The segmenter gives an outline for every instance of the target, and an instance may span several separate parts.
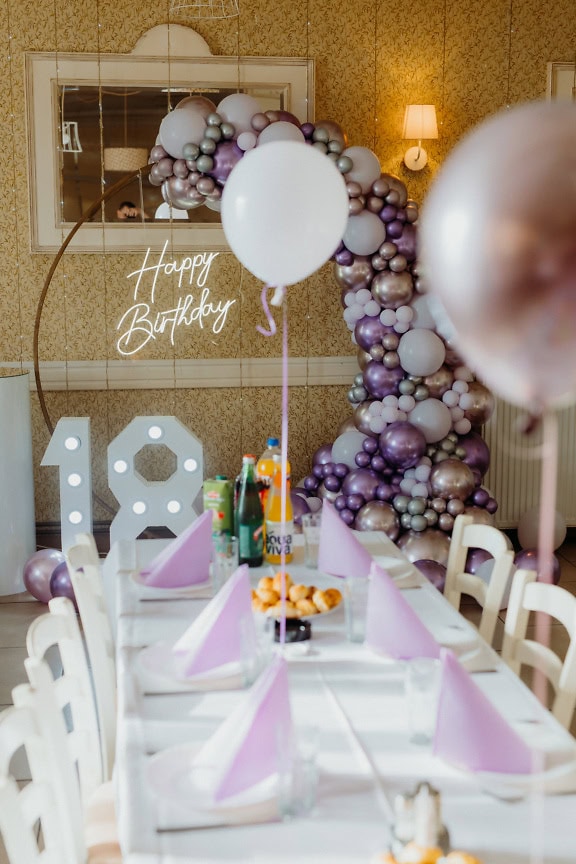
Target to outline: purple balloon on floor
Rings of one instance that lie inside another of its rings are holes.
[[[50,581],[50,589],[53,597],[66,597],[72,601],[77,611],[77,606],[68,568],[66,562],[64,561],[57,565],[52,574]]]
[[[540,568],[540,564],[537,549],[524,549],[517,553],[514,558],[514,562],[517,568],[532,570],[539,572]],[[552,578],[554,584],[558,584],[560,580],[560,563],[557,557],[553,555],[553,565]]]
[[[32,554],[27,561],[24,568],[23,577],[24,584],[28,592],[38,600],[44,603],[48,603],[52,596],[50,588],[50,579],[57,565],[64,561],[64,555],[60,550],[52,549],[42,549]]]
[[[480,565],[493,557],[488,551],[480,548],[470,548],[467,555],[465,566],[465,572],[475,575]]]
[[[414,566],[441,592],[443,592],[444,588],[446,573],[446,567],[442,564],[431,559],[422,559],[414,562]]]

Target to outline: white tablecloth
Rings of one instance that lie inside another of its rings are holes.
[[[117,544],[104,566],[104,576],[109,598],[115,591],[119,702],[117,759],[118,813],[121,844],[127,864],[258,862],[269,864],[369,864],[374,855],[387,849],[392,801],[397,791],[412,791],[419,780],[427,779],[441,790],[444,821],[450,832],[453,848],[462,848],[477,855],[486,864],[572,864],[576,856],[576,794],[534,795],[515,801],[502,801],[482,791],[476,779],[446,765],[426,748],[409,743],[405,719],[402,665],[374,656],[366,647],[345,642],[344,609],[313,620],[313,636],[307,656],[288,656],[292,706],[296,724],[315,722],[321,727],[319,755],[320,780],[316,807],[310,816],[288,822],[220,828],[159,831],[161,809],[166,806],[150,789],[146,779],[151,755],[178,744],[202,744],[242,698],[242,691],[183,693],[167,686],[165,694],[150,692],[139,670],[138,656],[143,647],[161,640],[176,641],[208,601],[208,594],[194,599],[142,599],[145,592],[134,583],[130,573],[156,554],[163,540]],[[496,667],[497,671],[474,673],[474,680],[522,736],[544,748],[554,763],[574,752],[574,741],[537,702],[533,695],[479,639],[472,628],[416,570],[421,587],[404,590],[404,596],[438,639],[468,653],[476,646],[482,649],[480,668]],[[383,533],[357,535],[373,554],[402,556]],[[330,577],[315,574],[304,581],[329,584]]]

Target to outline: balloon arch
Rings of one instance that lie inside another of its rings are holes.
[[[257,101],[246,94],[232,94],[216,106],[203,96],[184,98],[162,121],[157,142],[150,152],[150,183],[161,187],[164,199],[174,207],[189,209],[203,204],[220,211],[225,182],[248,151],[257,151],[272,142],[292,142],[279,172],[297,184],[299,149],[307,144],[333,163],[345,180],[347,214],[336,236],[343,239],[333,255],[335,279],[340,289],[345,321],[358,348],[359,370],[347,395],[354,414],[339,431],[338,438],[314,452],[312,470],[298,491],[312,507],[314,497],[332,501],[344,523],[359,530],[384,530],[411,560],[446,563],[454,518],[464,512],[473,514],[476,520],[491,524],[498,505],[482,482],[490,461],[489,451],[478,430],[490,418],[495,404],[491,392],[477,380],[450,343],[449,333],[435,322],[418,262],[418,206],[398,177],[382,172],[377,156],[366,147],[349,146],[344,131],[334,121],[304,122],[287,111],[262,111]],[[297,282],[324,262],[336,245],[333,241],[322,261],[306,263],[283,284]],[[274,281],[274,266],[259,268],[238,257],[264,281]],[[308,230],[315,230],[320,221],[315,211]],[[314,247],[313,237],[305,247]]]

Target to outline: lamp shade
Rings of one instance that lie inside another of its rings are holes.
[[[434,105],[406,105],[403,130],[403,138],[420,140],[425,139],[438,139],[438,131],[436,115],[436,110]]]
[[[120,147],[109,147],[104,149],[104,171],[127,173],[138,170],[146,165],[148,161],[148,150],[144,148]]]

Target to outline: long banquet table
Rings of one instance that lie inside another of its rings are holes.
[[[544,794],[526,786],[519,796],[503,801],[499,791],[432,755],[430,748],[410,743],[405,720],[403,665],[372,654],[365,646],[346,642],[344,609],[313,619],[313,635],[307,655],[287,649],[291,703],[296,725],[315,721],[320,727],[318,796],[312,814],[289,821],[219,827],[193,827],[170,820],[172,803],[156,796],[146,779],[152,755],[177,744],[202,744],[244,696],[242,690],[179,692],[179,687],[150,687],[137,663],[141,649],[158,641],[176,641],[208,602],[210,591],[191,599],[147,599],[131,575],[152,558],[165,541],[147,540],[115,544],[104,565],[104,586],[115,609],[118,678],[117,799],[120,840],[126,864],[153,864],[255,862],[265,864],[368,864],[388,847],[393,797],[399,792],[412,792],[418,781],[428,780],[441,791],[443,819],[450,833],[452,848],[466,849],[487,864],[567,864],[576,858],[576,784],[562,794]],[[574,758],[575,741],[537,701],[531,692],[479,638],[476,631],[411,564],[409,579],[397,582],[407,600],[439,641],[455,649],[481,689],[525,740],[545,750],[551,765]],[[381,532],[358,534],[373,556],[403,557],[398,548]],[[296,548],[295,579],[322,586],[341,585],[341,581],[298,565],[303,550]],[[252,571],[255,582],[270,567]]]

